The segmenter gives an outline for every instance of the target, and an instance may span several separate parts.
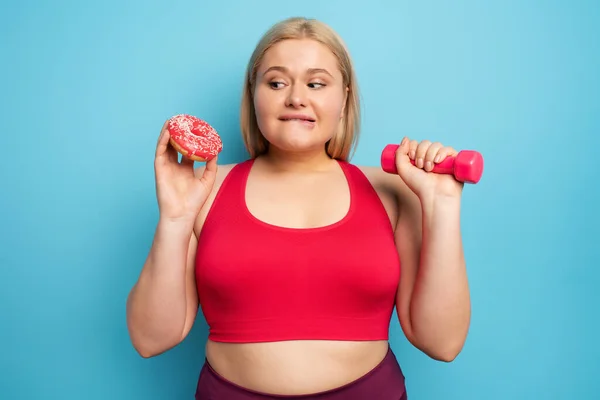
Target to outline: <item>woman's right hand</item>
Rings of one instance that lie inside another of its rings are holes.
[[[206,163],[202,176],[198,178],[194,171],[194,161],[182,156],[181,162],[178,161],[179,155],[173,146],[169,142],[168,120],[163,126],[158,140],[155,157],[155,176],[158,205],[161,219],[172,221],[178,221],[193,224],[212,190],[215,181],[217,169],[217,156]]]

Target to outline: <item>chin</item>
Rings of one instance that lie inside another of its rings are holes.
[[[302,152],[305,151],[313,151],[319,149],[323,149],[329,138],[324,138],[316,137],[313,132],[306,132],[282,131],[276,135],[264,135],[265,139],[273,146],[286,151]]]
[[[297,153],[306,152],[312,152],[324,149],[325,142],[314,142],[306,143],[308,142],[288,141],[283,142],[279,141],[270,142],[272,146],[274,146],[281,150],[291,152],[299,152]]]

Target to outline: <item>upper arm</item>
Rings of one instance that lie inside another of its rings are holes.
[[[415,285],[421,253],[422,241],[422,212],[419,198],[403,183],[399,177],[395,177],[397,181],[395,185],[397,191],[398,201],[398,216],[395,228],[395,240],[401,263],[401,277],[396,300],[396,307],[400,324],[408,340],[414,345],[419,347],[412,329],[410,304],[413,293],[416,290]]]
[[[395,243],[399,256],[401,267],[400,283],[396,295],[396,308],[401,327],[408,340],[417,347],[421,348],[418,344],[412,328],[411,317],[411,299],[415,290],[415,284],[420,260],[422,237],[422,212],[419,198],[406,185],[398,175],[386,173],[379,168],[371,167],[362,167],[363,170],[378,193],[387,211],[394,230]]]
[[[194,323],[198,310],[199,305],[195,279],[195,264],[197,244],[197,237],[194,231],[192,232],[189,243],[187,252],[185,272],[185,280],[186,310],[185,321],[182,336],[182,340],[188,335]]]

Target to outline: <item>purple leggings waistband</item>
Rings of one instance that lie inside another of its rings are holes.
[[[390,400],[407,400],[405,384],[405,378],[394,354],[390,348],[384,359],[374,368],[366,374],[354,381],[337,388],[313,394],[301,395],[277,395],[262,393],[244,388],[222,377],[205,361],[199,377],[195,396],[195,400],[278,400],[285,399],[308,400],[312,399],[319,400],[362,400],[367,399]]]

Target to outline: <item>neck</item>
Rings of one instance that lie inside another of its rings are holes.
[[[324,149],[318,150],[309,150],[301,152],[293,152],[283,151],[270,145],[268,152],[261,157],[267,163],[276,170],[282,172],[302,172],[321,171],[329,169],[335,160],[331,159]]]

